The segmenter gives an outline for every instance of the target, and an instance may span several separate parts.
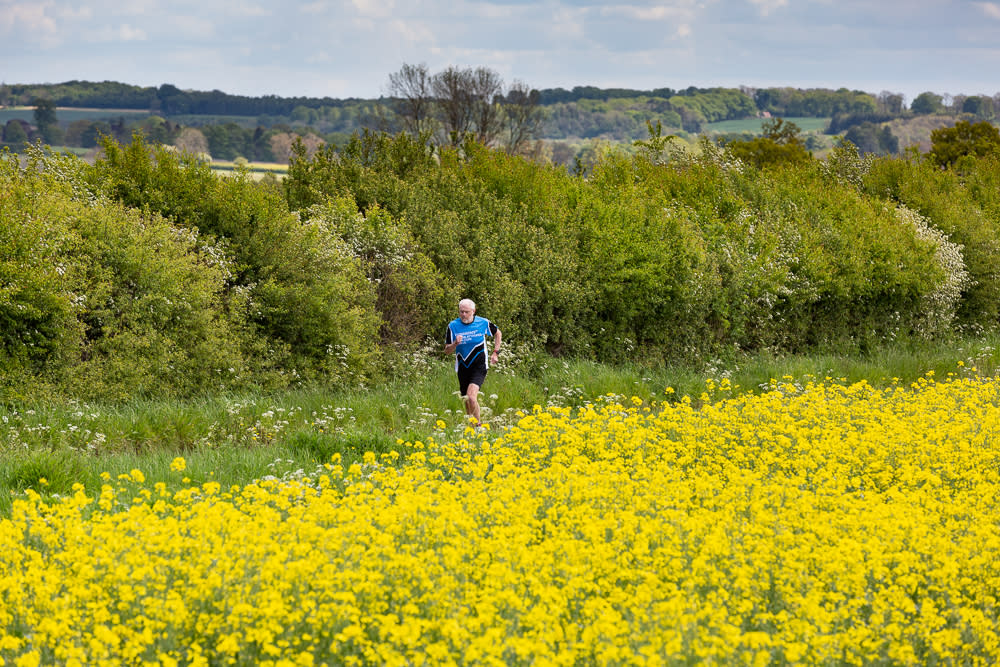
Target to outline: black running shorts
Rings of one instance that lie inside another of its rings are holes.
[[[483,385],[487,374],[487,370],[485,366],[475,364],[471,367],[466,367],[459,362],[457,372],[460,388],[460,394],[463,398],[467,395],[468,385],[474,384],[480,387]]]

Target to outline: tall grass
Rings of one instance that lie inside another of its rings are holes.
[[[92,491],[135,468],[153,482],[176,483],[177,475],[169,475],[171,462],[183,456],[190,482],[218,481],[225,488],[270,475],[277,477],[306,474],[338,454],[349,465],[368,451],[380,453],[396,448],[398,441],[469,437],[469,430],[450,360],[423,357],[409,367],[402,359],[396,382],[365,388],[324,388],[275,393],[218,394],[190,400],[136,401],[104,405],[79,403],[0,406],[0,516],[9,513],[12,495],[30,487],[43,494],[68,494],[76,482]],[[577,405],[603,395],[636,396],[646,402],[672,401],[686,395],[700,401],[708,379],[728,378],[737,391],[760,391],[773,379],[832,379],[849,383],[864,379],[875,386],[911,382],[931,371],[940,379],[952,374],[995,375],[1000,367],[1000,335],[880,349],[865,356],[814,355],[804,356],[735,356],[729,360],[707,360],[700,366],[650,368],[638,363],[618,366],[511,353],[489,375],[480,395],[484,419],[494,431],[518,420],[518,411],[537,405]]]

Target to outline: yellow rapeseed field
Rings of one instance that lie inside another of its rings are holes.
[[[0,521],[0,665],[128,665],[751,664],[994,664],[1000,661],[1000,381],[973,377],[925,378],[911,385],[877,389],[865,383],[776,381],[756,395],[711,381],[703,397],[653,404],[613,397],[575,409],[534,407],[509,431],[466,431],[465,437],[399,444],[399,452],[343,468],[336,460],[301,480],[264,480],[240,489],[193,481],[177,491],[145,483],[142,470],[110,480],[95,497],[83,490],[54,502],[30,492],[16,500],[11,520]],[[171,474],[190,474],[178,458]]]

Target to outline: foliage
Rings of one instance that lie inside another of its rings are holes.
[[[801,139],[799,127],[794,123],[785,121],[780,118],[773,118],[762,122],[762,136],[746,140],[729,141],[726,145],[727,151],[736,158],[760,168],[804,164],[811,161],[811,155],[806,149]]]
[[[425,255],[441,274],[452,278],[458,294],[475,298],[508,333],[543,343],[553,352],[612,360],[641,354],[646,360],[689,357],[735,348],[805,349],[813,345],[858,347],[899,336],[935,335],[947,328],[952,312],[945,308],[929,316],[925,296],[941,287],[946,273],[933,259],[939,237],[920,238],[916,227],[858,191],[858,182],[832,181],[804,161],[797,167],[777,162],[773,176],[742,170],[739,162],[705,142],[699,158],[668,144],[663,136],[634,157],[610,151],[599,157],[587,182],[471,144],[440,154],[440,163],[407,159],[421,167],[399,169],[389,155],[423,155],[409,138],[366,135],[350,153],[298,159],[285,184],[292,208],[349,192],[360,211],[383,210],[409,227],[414,250]],[[778,119],[766,125],[771,144],[797,146],[797,128]]]
[[[841,134],[857,126],[868,123],[878,125],[888,122],[900,116],[900,113],[869,113],[844,113],[836,114],[832,117],[825,133],[832,135]]]
[[[862,153],[872,153],[880,155],[893,155],[899,153],[899,141],[893,134],[889,126],[885,125],[880,127],[870,122],[866,122],[852,126],[844,136],[844,140],[856,145]]]
[[[12,289],[5,290],[2,309],[5,321],[4,394],[9,401],[29,390],[117,398],[128,395],[189,393],[219,386],[220,380],[243,368],[237,351],[240,334],[222,308],[222,294],[229,267],[209,246],[200,244],[195,232],[178,229],[157,215],[124,207],[84,190],[80,163],[72,159],[48,156],[36,151],[23,171],[4,163],[4,188],[12,197],[3,214],[8,240],[5,267]]]
[[[911,104],[911,110],[917,114],[933,114],[938,113],[943,110],[943,100],[942,96],[929,91],[918,94]]]
[[[257,184],[243,172],[221,179],[190,156],[179,156],[161,147],[149,149],[137,135],[127,147],[105,140],[105,157],[92,166],[67,158],[39,155],[31,168],[20,171],[5,161],[6,175],[14,191],[43,192],[45,196],[10,198],[11,232],[41,216],[71,240],[38,239],[38,249],[19,252],[60,252],[26,275],[23,260],[10,269],[25,288],[10,295],[12,313],[21,311],[7,336],[7,366],[32,370],[31,376],[84,396],[123,396],[126,392],[184,394],[248,383],[283,386],[312,382],[361,381],[375,370],[378,321],[374,294],[343,240],[321,220],[303,220],[287,210],[280,193]],[[39,233],[24,229],[21,244]],[[31,308],[17,306],[28,298]]]
[[[871,113],[877,111],[878,103],[873,95],[860,91],[853,91],[843,88],[837,90],[821,89],[796,89],[795,88],[758,88],[753,95],[759,111],[766,111],[775,116],[787,117],[792,116],[829,117],[844,113]]]
[[[312,206],[302,213],[306,220],[320,220],[344,241],[351,254],[357,259],[377,298],[375,306],[382,320],[381,339],[384,344],[401,343],[407,345],[421,342],[426,335],[447,320],[457,299],[453,291],[445,288],[446,280],[428,257],[421,252],[407,225],[402,221],[393,218],[389,212],[375,204],[362,213],[349,195]]]
[[[982,157],[987,155],[1000,156],[1000,129],[986,121],[971,123],[967,121],[959,121],[952,127],[940,128],[931,132],[932,145],[928,158],[942,167],[954,166],[964,156]]]
[[[966,326],[995,327],[1000,311],[1000,250],[996,240],[1000,235],[1000,220],[992,209],[980,206],[996,199],[994,195],[972,196],[956,173],[939,168],[931,162],[897,158],[872,161],[869,172],[864,176],[864,191],[871,196],[887,197],[891,201],[902,205],[926,218],[930,225],[944,233],[950,241],[961,246],[964,263],[970,279],[964,290],[958,311],[958,321]],[[989,174],[997,161],[984,160],[982,175]]]
[[[4,143],[11,144],[20,149],[23,144],[28,142],[29,138],[23,122],[16,119],[11,119],[4,125],[3,140]]]
[[[646,140],[637,140],[632,143],[637,147],[644,159],[655,164],[663,164],[666,160],[669,145],[672,140],[676,139],[676,135],[663,135],[663,129],[660,121],[656,121],[655,128],[651,122],[647,121],[647,128],[649,135]]]

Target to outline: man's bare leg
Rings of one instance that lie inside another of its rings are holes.
[[[480,407],[478,401],[479,386],[475,384],[468,384],[467,393],[465,397],[465,406],[467,415],[474,419],[477,426],[480,422]]]

